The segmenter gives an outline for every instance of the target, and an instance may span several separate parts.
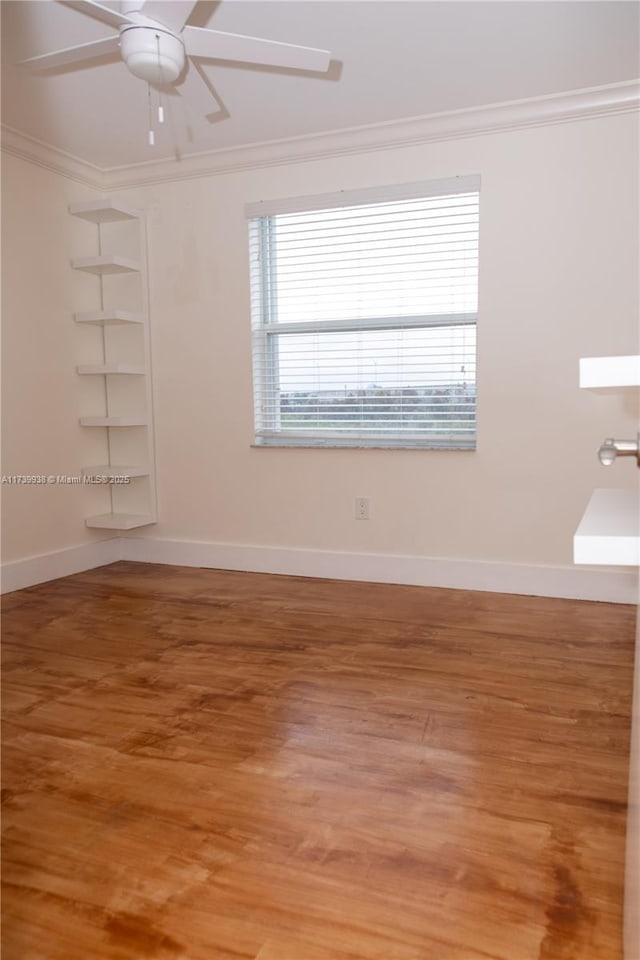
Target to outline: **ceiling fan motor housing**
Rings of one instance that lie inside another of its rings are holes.
[[[148,25],[128,25],[121,28],[120,37],[121,55],[131,73],[152,84],[160,85],[173,83],[181,74],[185,64],[185,52],[182,40],[166,29]]]

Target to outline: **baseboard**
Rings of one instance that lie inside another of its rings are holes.
[[[29,557],[16,561],[3,563],[0,569],[0,593],[6,593],[108,564],[122,558],[122,538],[112,538],[84,544],[41,555]]]
[[[341,552],[208,542],[128,537],[103,540],[2,564],[0,592],[5,593],[98,567],[120,560],[324,578],[402,584],[633,604],[637,602],[637,572],[629,569],[593,569],[569,566],[524,565],[474,560]]]
[[[588,569],[570,566],[523,565],[471,560],[341,552],[206,542],[131,537],[122,539],[122,560],[326,578],[440,587],[620,603],[635,603],[637,599],[637,571],[627,569]]]

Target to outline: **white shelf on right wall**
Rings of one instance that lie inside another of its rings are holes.
[[[621,464],[622,469],[634,470],[634,486],[629,489],[595,489],[574,537],[574,564],[640,566],[640,517],[637,468],[629,464]],[[580,387],[593,390],[615,390],[640,387],[640,355],[584,358],[580,360]],[[616,469],[615,466],[602,469]]]
[[[623,489],[596,489],[593,493],[579,526],[574,536],[574,563],[580,564],[636,566],[640,564],[640,517],[636,491]]]
[[[580,360],[580,387],[588,389],[608,389],[640,386],[640,356],[629,355],[623,356],[584,358]]]

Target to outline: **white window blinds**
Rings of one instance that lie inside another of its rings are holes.
[[[438,182],[379,192],[377,202],[369,191],[306,200],[292,201],[272,210],[255,204],[249,208],[255,416],[256,443],[278,445],[409,446],[467,448],[475,446],[476,352],[479,181],[475,177]]]

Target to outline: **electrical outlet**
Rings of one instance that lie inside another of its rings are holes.
[[[355,497],[355,519],[368,520],[370,519],[369,503],[369,497]]]

